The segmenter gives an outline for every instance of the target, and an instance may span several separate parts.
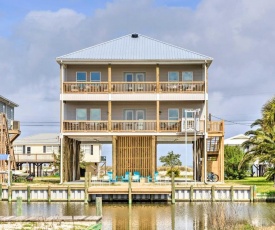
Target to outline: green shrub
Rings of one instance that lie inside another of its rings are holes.
[[[169,169],[167,172],[167,175],[170,177],[172,177],[172,172],[174,172],[175,177],[179,177],[180,175],[180,170],[177,168],[172,168],[173,169]]]

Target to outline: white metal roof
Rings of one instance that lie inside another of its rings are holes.
[[[14,141],[14,145],[33,145],[31,144],[38,145],[58,145],[60,144],[59,139],[59,134],[57,133],[40,133],[42,134],[38,134],[30,136],[29,136],[22,138],[18,138],[18,139]]]
[[[8,104],[12,106],[13,107],[18,107],[18,105],[10,100],[0,95],[0,101],[5,102],[3,103]]]
[[[142,61],[206,61],[210,64],[214,60],[210,57],[169,44],[140,34],[135,38],[132,37],[133,33],[125,36],[78,51],[65,55],[56,58],[57,62],[76,61]]]
[[[225,146],[226,145],[242,145],[243,143],[244,142],[248,140],[249,138],[250,137],[243,134],[240,134],[226,139],[224,141]]]

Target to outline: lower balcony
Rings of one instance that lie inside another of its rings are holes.
[[[113,120],[109,123],[108,121],[76,121],[68,120],[63,122],[63,132],[124,132],[159,132],[166,133],[173,132],[171,133],[180,132],[194,132],[195,130],[199,132],[204,132],[204,120],[196,121],[193,119],[188,119],[186,125],[184,119],[178,121],[164,120],[160,120],[158,124],[157,121],[153,120]],[[207,127],[207,131],[217,133],[223,133],[223,121],[209,121]]]

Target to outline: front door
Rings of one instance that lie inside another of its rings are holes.
[[[144,128],[144,122],[143,122],[145,117],[144,114],[144,110],[136,110],[136,120],[138,121],[137,124],[137,129],[139,130],[143,130]]]

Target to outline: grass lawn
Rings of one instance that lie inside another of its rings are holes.
[[[256,185],[256,192],[259,193],[266,193],[270,194],[275,195],[275,192],[274,181],[268,181],[264,178],[266,177],[247,177],[247,178],[240,180],[225,180],[225,183],[228,185]]]

